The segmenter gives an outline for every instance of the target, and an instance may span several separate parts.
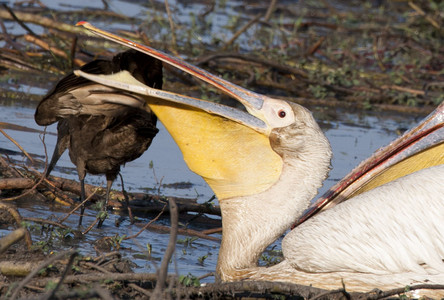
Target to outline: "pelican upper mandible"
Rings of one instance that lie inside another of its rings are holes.
[[[235,85],[192,65],[161,52],[98,29],[85,22],[80,22],[83,26],[99,35],[158,58],[213,85],[243,104],[248,112],[241,111],[213,103],[147,87],[125,74],[110,76],[98,76],[77,72],[77,74],[98,82],[145,95],[146,101],[177,142],[190,169],[203,177],[214,191],[219,200],[222,214],[223,233],[216,272],[223,281],[246,280],[268,280],[298,283],[328,289],[345,287],[348,291],[369,291],[375,288],[384,289],[397,288],[419,283],[444,284],[444,160],[444,103],[420,124],[362,163],[317,202],[310,204],[328,174],[331,156],[330,144],[309,111],[300,105],[260,95]],[[299,219],[297,226],[285,236],[282,245],[285,260],[269,268],[257,266],[258,258],[265,248],[283,234]]]

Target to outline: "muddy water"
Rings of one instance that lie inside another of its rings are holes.
[[[330,176],[321,192],[327,189],[376,149],[392,140],[402,131],[416,123],[419,119],[412,116],[400,116],[396,114],[366,113],[366,114],[331,109],[327,111],[314,111],[332,145],[334,156]],[[163,126],[160,123],[160,131],[149,150],[140,158],[127,164],[121,171],[128,191],[153,191],[169,196],[197,198],[200,203],[212,198],[212,192],[201,178],[190,172],[184,163],[180,152]],[[198,276],[214,271],[219,243],[198,239],[189,244],[184,242],[187,237],[179,236],[182,242],[178,243],[171,270],[184,275],[191,273]],[[168,235],[150,231],[146,231],[135,240],[127,240],[122,243],[122,254],[131,259],[137,264],[136,271],[150,272],[154,271],[163,254],[168,241]],[[66,239],[62,244],[58,239],[54,239],[53,249],[57,250],[75,247],[86,255],[95,253],[93,246],[94,242],[104,236],[131,235],[140,229],[135,225],[130,225],[125,217],[119,228],[115,226],[115,222],[121,216],[111,215],[102,229],[94,229],[82,239]],[[16,124],[39,130],[43,129],[36,125],[33,118],[36,102],[5,99],[0,101],[0,121]],[[0,81],[0,89],[43,95],[55,83],[56,77],[49,80],[34,78],[38,83],[31,80],[21,81]],[[39,133],[33,132],[6,130],[23,148],[39,160],[45,160],[45,151]],[[50,209],[46,206],[20,202],[20,213],[25,217],[30,216],[51,219],[65,215],[69,208],[54,207]],[[226,16],[242,2],[228,1],[223,14],[216,14],[212,22],[213,27],[199,38],[211,40],[212,32],[217,31],[222,38],[232,34],[216,24],[227,24]],[[112,10],[135,18],[151,13],[135,1],[131,3],[123,1],[111,1]],[[52,175],[73,179],[78,178],[74,167],[65,152]],[[8,140],[0,134],[0,153],[5,154],[19,163],[28,163],[17,148]],[[71,10],[75,8],[101,6],[101,1],[76,1],[76,7],[65,5],[66,1],[41,1],[52,8],[58,10]],[[172,6],[178,5],[182,13],[175,16],[180,19],[191,12],[204,10],[206,5],[197,3],[192,6],[169,1]],[[47,128],[45,139],[48,154],[51,155],[56,141],[56,125]],[[86,181],[92,184],[105,186],[105,177],[88,175]],[[51,239],[46,233],[33,232],[34,241]],[[92,222],[96,214],[94,210],[87,210],[86,225]],[[76,215],[67,220],[66,224],[75,228],[78,220]],[[22,30],[18,25],[7,28],[13,34]],[[140,220],[141,224],[148,222],[153,216],[146,216]],[[188,183],[179,189],[170,187],[183,182]],[[147,243],[152,247],[151,258],[147,254]],[[34,168],[43,170],[43,164],[36,164]],[[31,26],[39,34],[42,27]],[[120,184],[116,182],[113,187],[120,190]],[[254,45],[245,43],[245,47],[254,47]],[[198,260],[207,255],[203,263]],[[169,223],[167,219],[159,222]],[[96,21],[97,27],[102,24]]]

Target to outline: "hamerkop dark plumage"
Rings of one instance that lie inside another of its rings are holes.
[[[120,170],[120,166],[139,157],[147,150],[158,131],[156,127],[157,118],[145,104],[145,100],[140,96],[112,88],[106,87],[70,73],[59,81],[55,88],[43,98],[36,109],[35,118],[37,124],[44,126],[57,122],[58,140],[52,157],[44,176],[48,176],[65,150],[69,148],[69,155],[71,160],[76,166],[81,185],[81,202],[85,199],[84,179],[87,173],[94,174],[105,174],[107,181],[106,199],[104,207],[106,208],[109,198],[110,189]],[[138,80],[151,87],[162,89],[162,63],[158,60],[134,50],[128,50],[113,57],[112,61],[99,59],[93,61],[83,66],[80,70],[95,74],[114,74],[125,70],[129,72]],[[84,207],[82,207],[79,225],[81,225]]]

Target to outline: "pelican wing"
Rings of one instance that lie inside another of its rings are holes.
[[[309,219],[292,230],[285,238],[283,242],[284,255],[295,268],[309,272],[355,272],[375,274],[395,274],[399,273],[424,274],[423,280],[427,281],[427,275],[444,273],[444,241],[442,237],[442,220],[444,220],[443,198],[444,192],[444,165],[440,165],[418,171],[358,195],[351,201],[347,201],[324,211]]]
[[[327,191],[324,195],[311,205],[307,211],[300,218],[295,225],[300,224],[320,211],[330,208],[342,202],[376,187],[387,183],[401,177],[429,167],[444,164],[444,101],[428,116],[414,128],[408,131],[385,147],[379,149],[371,156],[362,162],[344,178]]]

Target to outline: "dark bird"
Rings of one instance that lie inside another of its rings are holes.
[[[65,150],[69,148],[69,155],[72,163],[76,165],[81,185],[81,201],[85,200],[84,177],[88,174],[106,174],[107,184],[105,206],[101,209],[106,209],[112,184],[120,171],[120,166],[139,157],[147,150],[158,131],[156,127],[157,117],[145,104],[144,97],[101,85],[75,75],[72,72],[59,81],[57,85],[40,101],[35,113],[35,120],[38,125],[46,126],[58,122],[57,130],[58,136],[53,155],[45,173],[48,176]],[[81,70],[89,73],[109,75],[127,71],[140,82],[157,89],[162,89],[162,63],[156,59],[134,50],[128,50],[115,56],[110,60],[97,59],[83,66]],[[82,206],[79,226],[82,221],[84,206]]]

